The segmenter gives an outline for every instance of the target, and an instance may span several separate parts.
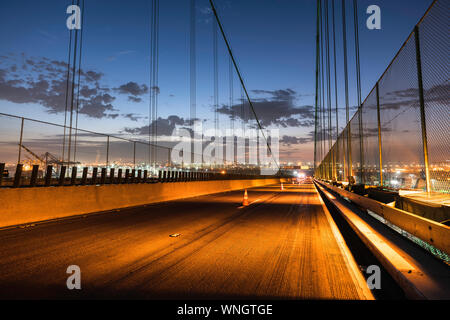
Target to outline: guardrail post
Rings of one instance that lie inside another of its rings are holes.
[[[35,187],[36,185],[39,168],[39,165],[33,165],[31,174],[30,183],[30,187]]]
[[[65,178],[66,170],[66,166],[61,166],[60,174],[59,178],[59,182],[58,184],[59,186],[63,186],[65,181],[64,182]]]
[[[113,168],[111,168],[110,171],[109,178],[109,182],[110,184],[114,184],[115,173],[115,169]]]
[[[21,163],[17,164],[14,178],[13,187],[16,188],[20,187],[21,181],[21,177],[23,168],[23,164],[19,164]]]
[[[127,170],[126,168],[125,173],[124,183],[128,183],[129,178],[130,174],[130,172],[128,168]]]
[[[75,185],[76,183],[77,172],[77,168],[75,165],[73,168],[72,166],[71,178],[70,185]]]
[[[135,183],[136,181],[136,169],[132,169],[131,174],[130,184],[131,183]]]
[[[118,170],[117,179],[117,183],[120,184],[122,183],[122,170],[120,167]]]
[[[46,187],[50,186],[51,184],[52,173],[53,169],[52,165],[48,165],[46,169],[45,184]]]
[[[88,168],[89,167],[84,167],[82,172],[82,176],[80,184],[82,185],[86,185],[87,180]]]
[[[158,170],[158,182],[162,182],[162,171],[160,170]]]
[[[376,91],[377,111],[377,116],[378,136],[378,149],[379,157],[380,177],[380,185],[382,188],[383,184],[383,174],[382,155],[382,149],[381,130],[381,119],[380,112],[379,93],[379,84],[377,81],[376,86]]]
[[[3,177],[5,170],[5,163],[0,163],[0,187],[2,184]]]
[[[165,170],[164,169],[163,174],[162,182],[167,182],[166,178],[167,180],[167,173],[166,175],[167,171]]]
[[[106,170],[108,169],[104,168],[101,168],[101,176],[100,183],[101,185],[105,184],[106,180]]]
[[[143,175],[143,182],[147,182],[148,176],[148,170],[144,170]]]
[[[97,181],[97,177],[98,169],[97,167],[94,167],[92,173],[91,184],[94,185],[95,185]]]
[[[426,182],[426,191],[431,192],[429,165],[427,138],[426,122],[425,113],[424,95],[423,88],[422,68],[421,59],[420,44],[419,35],[419,29],[417,24],[414,29],[416,50],[417,71],[418,85],[419,96],[420,110],[420,116],[422,135],[423,149],[425,170]]]
[[[140,168],[137,172],[137,183],[140,183],[141,181],[142,171]]]

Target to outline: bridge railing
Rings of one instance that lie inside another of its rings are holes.
[[[319,149],[315,173],[316,177],[329,180],[347,181],[369,185],[382,186],[396,189],[405,188],[450,193],[450,92],[448,54],[450,47],[450,40],[448,36],[448,13],[450,9],[450,1],[435,1],[413,31],[360,107],[338,137],[330,150]],[[316,142],[321,145],[322,140]]]
[[[257,171],[241,170],[234,170],[230,172],[223,170],[214,170],[206,171],[195,169],[190,170],[179,168],[165,168],[156,170],[156,174],[151,174],[149,170],[143,169],[118,168],[96,167],[81,167],[76,166],[70,167],[63,165],[56,168],[51,165],[44,167],[37,165],[33,165],[31,170],[24,171],[24,164],[17,164],[13,176],[4,176],[0,175],[0,187],[8,187],[12,188],[29,187],[77,186],[94,185],[117,184],[152,183],[179,182],[222,180],[266,179],[270,176],[257,174]],[[4,171],[5,163],[0,163],[0,172]]]
[[[3,178],[2,186],[13,186],[16,175],[16,169],[20,168],[20,180],[24,181],[23,185],[28,185],[33,175],[33,168],[37,166],[37,173],[38,184],[45,184],[43,180],[47,174],[47,168],[51,165],[51,178],[59,180],[62,168],[65,167],[65,178],[70,180],[73,171],[76,179],[82,179],[83,171],[86,167],[89,179],[92,175],[96,167],[100,178],[102,168],[107,170],[114,169],[115,175],[122,169],[124,176],[127,169],[130,173],[146,172],[149,178],[157,178],[160,171],[206,172],[209,178],[209,172],[224,172],[236,174],[243,176],[256,176],[260,174],[263,166],[227,162],[223,159],[219,159],[214,163],[174,163],[171,159],[173,147],[157,145],[143,141],[128,139],[119,135],[103,134],[87,130],[70,128],[66,126],[18,116],[0,113],[0,163],[3,167],[0,172]],[[186,156],[192,160],[202,158],[193,152]]]

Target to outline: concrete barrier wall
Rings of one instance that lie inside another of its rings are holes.
[[[256,179],[254,180],[226,180],[166,183],[146,184],[127,184],[91,186],[43,187],[11,189],[0,189],[0,227],[10,226],[54,219],[121,208],[180,199],[198,196],[278,183],[280,179]]]

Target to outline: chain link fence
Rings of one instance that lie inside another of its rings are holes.
[[[435,1],[415,28],[375,86],[336,140],[332,148],[326,153],[318,152],[322,159],[316,167],[315,174],[318,178],[337,181],[386,187],[394,189],[410,189],[431,191],[450,194],[450,93],[448,55],[450,48],[450,38],[448,33],[450,21],[450,0]]]

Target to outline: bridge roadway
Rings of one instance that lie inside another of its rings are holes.
[[[241,207],[243,192],[237,191],[120,210],[31,226],[0,231],[0,298],[181,298],[185,299],[202,298],[210,299],[217,298],[247,299],[256,298],[363,299],[372,297],[346,247],[312,184],[298,186],[288,185],[283,192],[279,186],[260,187],[248,190],[250,206]],[[81,290],[67,290],[66,285],[66,267],[77,264],[81,269]],[[168,236],[179,233],[178,237]]]

